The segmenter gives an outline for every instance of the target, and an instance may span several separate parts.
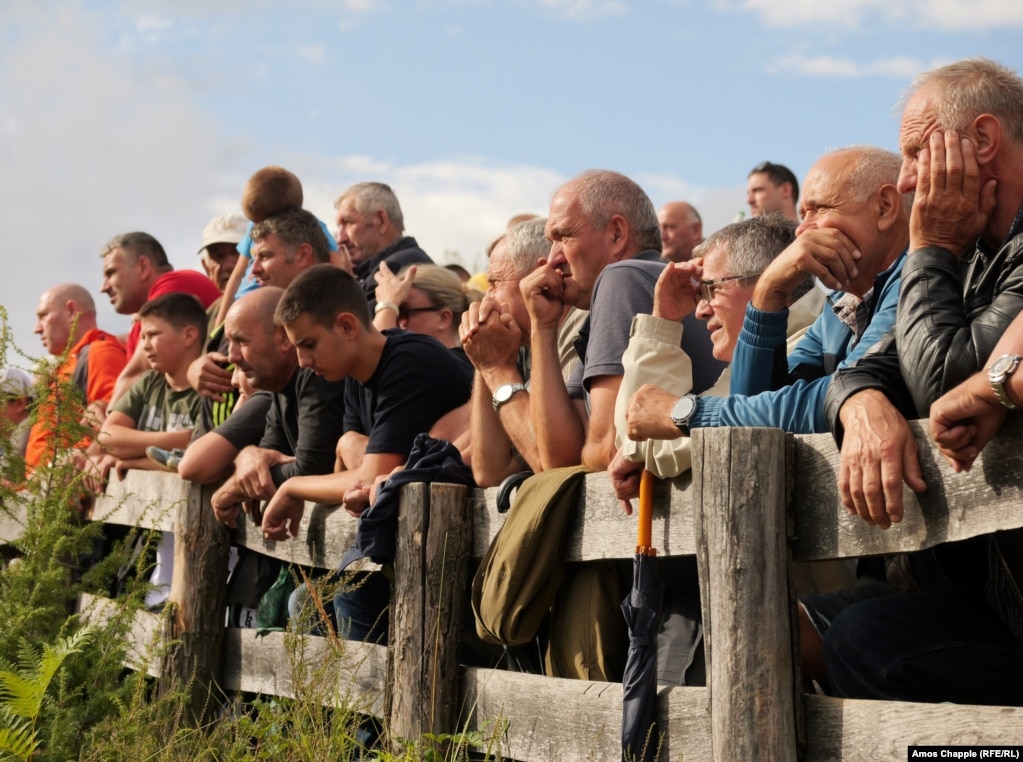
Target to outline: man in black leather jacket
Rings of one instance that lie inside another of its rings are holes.
[[[896,329],[856,365],[836,375],[825,403],[829,421],[842,449],[839,487],[846,508],[883,529],[902,519],[902,482],[917,492],[925,491],[914,439],[903,416],[926,417],[934,400],[996,359],[990,354],[1010,322],[1023,308],[1023,82],[1014,72],[985,59],[970,59],[927,72],[916,79],[904,108],[900,136],[903,167],[898,190],[916,193],[911,219],[910,253],[903,271]],[[945,591],[924,590],[895,600],[873,599],[839,613],[822,634],[828,674],[834,692],[846,696],[974,703],[1020,703],[1023,699],[1023,636],[1004,625],[1023,611],[1023,598],[1011,602],[1011,612],[960,585],[968,580],[991,589],[992,578],[987,576],[988,557],[1018,582],[1023,581],[1023,559],[1005,558],[996,539],[983,538],[982,546],[937,556]],[[922,630],[944,635],[948,644],[928,649],[930,662],[913,663],[907,652],[922,649]],[[947,631],[957,622],[969,625],[962,635]],[[992,656],[975,662],[979,650]],[[918,597],[937,593],[932,601]]]

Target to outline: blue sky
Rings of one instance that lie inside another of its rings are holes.
[[[42,349],[31,332],[37,296],[56,282],[78,281],[95,293],[102,327],[122,331],[128,326],[99,293],[100,248],[113,234],[144,229],[162,240],[176,268],[199,267],[195,253],[202,228],[212,215],[237,209],[241,186],[254,169],[272,163],[289,167],[304,181],[307,208],[331,222],[333,200],[349,183],[373,179],[391,183],[402,202],[408,231],[439,261],[456,260],[482,270],[484,247],[514,213],[544,213],[555,186],[585,168],[603,167],[625,172],[644,186],[656,205],[684,197],[701,210],[709,233],[745,209],[744,178],[764,158],[789,165],[801,179],[822,151],[858,142],[896,149],[898,94],[922,69],[967,56],[984,55],[1023,70],[1023,4],[1015,0],[525,0],[364,0],[80,2],[5,0],[0,6],[0,238],[7,270],[0,292],[19,346],[33,355]]]

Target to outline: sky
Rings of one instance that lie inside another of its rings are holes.
[[[100,292],[102,245],[116,234],[143,229],[160,239],[176,269],[201,268],[197,254],[202,228],[214,215],[237,210],[244,181],[259,167],[277,163],[295,172],[303,182],[306,207],[333,226],[333,201],[350,184],[371,179],[390,183],[401,202],[407,229],[436,260],[483,270],[487,244],[517,212],[544,214],[557,186],[587,168],[614,169],[639,181],[656,205],[686,199],[701,211],[706,235],[745,211],[747,172],[764,159],[788,165],[801,180],[822,152],[854,143],[898,149],[898,98],[917,73],[960,58],[983,55],[1023,71],[1023,4],[1017,0],[338,0],[131,0],[1,0],[0,19],[0,297],[17,350],[34,358],[44,352],[32,329],[38,297],[50,286],[69,281],[85,285],[96,298],[101,328],[121,333],[130,325]]]

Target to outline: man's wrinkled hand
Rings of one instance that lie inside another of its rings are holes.
[[[917,182],[910,223],[910,252],[932,245],[943,248],[960,257],[967,252],[982,234],[995,207],[997,181],[991,178],[982,187],[974,142],[955,130],[943,131],[937,130],[929,135],[928,143],[919,153],[917,164]]]
[[[886,529],[903,519],[903,481],[916,493],[927,491],[918,459],[917,443],[906,421],[883,394],[876,390],[866,390],[849,398],[842,407],[840,415],[845,432],[841,451],[839,489],[842,501],[851,515],[859,515],[866,523]]]
[[[287,481],[264,508],[262,519],[262,526],[265,539],[279,541],[285,540],[298,535],[304,510],[304,501],[300,498],[292,496],[287,489]]]
[[[277,451],[264,448],[250,447],[242,449],[236,458],[234,479],[237,484],[238,490],[247,497],[263,500],[269,500],[277,490],[270,471],[273,466],[294,460],[293,458]]]
[[[638,497],[641,477],[644,466],[642,461],[631,461],[624,457],[621,447],[610,462],[607,469],[615,493],[625,514],[630,516],[633,512],[631,500]]]
[[[809,228],[804,231],[780,254],[776,257],[760,276],[755,287],[752,302],[757,309],[770,312],[778,312],[788,307],[795,292],[809,277],[816,276],[827,288],[844,291],[859,273],[857,263],[862,255],[851,239],[836,228]]]
[[[533,329],[556,329],[564,309],[563,295],[564,291],[564,277],[542,258],[537,267],[520,281],[520,290],[531,318]]]
[[[482,372],[495,368],[506,369],[516,369],[522,337],[520,328],[510,313],[497,302],[492,302],[487,319],[478,323],[474,331],[468,332],[463,340],[463,348],[474,367]]]
[[[229,361],[226,356],[218,352],[210,352],[199,357],[190,364],[187,371],[187,379],[189,383],[198,393],[215,401],[220,402],[224,400],[224,395],[228,394],[233,391],[232,373],[222,366]]]
[[[942,454],[956,473],[969,470],[985,445],[998,432],[1007,414],[1007,409],[994,397],[986,371],[982,371],[948,392],[933,403],[930,409],[930,433]]]
[[[678,322],[694,312],[700,298],[699,289],[699,281],[702,277],[702,259],[684,262],[670,263],[662,270],[655,286],[653,312],[653,316]]]
[[[675,439],[683,435],[671,418],[671,411],[679,397],[659,387],[649,384],[644,384],[629,399],[626,414],[628,439],[635,441],[643,441],[651,439]]]

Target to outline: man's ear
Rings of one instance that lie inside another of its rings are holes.
[[[375,226],[380,230],[384,230],[388,228],[391,222],[388,214],[384,209],[380,209],[375,212],[373,217]]]
[[[182,329],[182,333],[185,340],[186,346],[191,347],[197,343],[199,339],[199,330],[197,326],[191,325],[187,325]]]
[[[988,114],[982,114],[975,118],[972,125],[976,143],[976,155],[978,164],[985,164],[990,162],[996,154],[1001,142],[1003,129],[1001,122],[995,116]]]
[[[880,188],[875,196],[877,223],[878,230],[885,231],[890,230],[899,220],[903,219],[902,212],[902,196],[894,185],[886,184]]]
[[[289,351],[294,347],[288,336],[283,325],[274,324],[274,340],[279,352],[285,352]]]
[[[313,252],[311,244],[307,242],[303,242],[296,247],[295,251],[294,260],[306,266],[313,264]]]
[[[335,326],[342,336],[349,339],[353,338],[358,331],[360,324],[358,318],[350,312],[340,311],[335,319]]]
[[[145,256],[139,256],[136,262],[136,265],[139,269],[141,279],[146,280],[151,275],[153,268],[151,260]]]
[[[613,256],[613,261],[618,261],[625,253],[630,242],[630,231],[629,226],[623,215],[619,214],[613,214],[608,224],[607,230],[609,231]]]

